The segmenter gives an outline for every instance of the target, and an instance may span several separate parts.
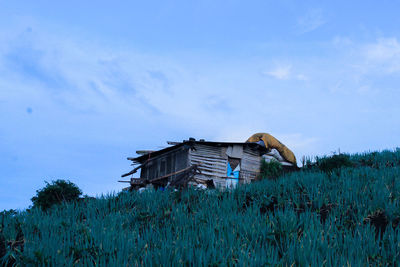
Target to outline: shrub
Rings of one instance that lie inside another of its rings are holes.
[[[316,158],[316,166],[322,171],[326,172],[330,172],[333,170],[338,169],[344,167],[352,167],[353,165],[352,161],[350,160],[350,156],[346,154],[335,154],[335,155],[328,157]]]
[[[261,178],[276,178],[281,175],[283,174],[283,169],[281,163],[277,161],[273,160],[272,160],[268,162],[264,160],[266,159],[262,159],[261,164],[260,170],[260,174]]]
[[[80,195],[82,195],[82,191],[73,183],[69,181],[61,180],[57,180],[50,183],[46,182],[46,186],[41,189],[36,191],[37,195],[31,198],[32,204],[33,202],[33,207],[39,207],[46,210],[55,204],[58,204],[62,202],[66,202],[75,201],[79,199]]]

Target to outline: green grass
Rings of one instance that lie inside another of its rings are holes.
[[[39,209],[1,215],[2,231],[0,238],[4,237],[6,253],[5,261],[14,259],[18,266],[84,266],[193,265],[208,266],[241,265],[260,266],[264,265],[297,266],[365,266],[369,265],[398,266],[400,261],[400,149],[393,151],[348,155],[351,166],[341,165],[329,170],[322,170],[318,165],[284,175],[276,179],[267,179],[224,192],[215,190],[205,191],[151,191],[140,194],[135,192],[110,195],[96,199],[52,207],[46,212]],[[25,240],[22,247],[12,241]]]

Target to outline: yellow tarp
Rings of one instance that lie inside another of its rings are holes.
[[[245,142],[257,142],[261,140],[264,142],[266,148],[269,149],[276,149],[285,160],[297,166],[296,159],[294,153],[278,140],[274,137],[271,135],[267,133],[257,133],[253,135]]]

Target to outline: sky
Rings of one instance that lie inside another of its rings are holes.
[[[86,195],[97,196],[119,191],[125,186],[117,182],[122,174],[132,169],[126,157],[135,156],[135,150],[165,148],[168,141],[180,141],[191,137],[213,141],[244,141],[254,133],[267,131],[290,148],[299,160],[303,156],[329,155],[338,150],[348,153],[393,149],[400,146],[400,27],[400,1],[237,1],[231,0],[163,1],[41,1],[0,0],[0,209],[27,209],[37,190],[45,186],[45,181],[67,179],[78,185]]]

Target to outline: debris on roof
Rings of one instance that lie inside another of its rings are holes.
[[[140,156],[128,158],[136,167],[129,172],[122,175],[123,178],[134,174],[140,169],[140,178],[133,178],[129,181],[119,181],[130,183],[130,190],[146,186],[150,184],[156,188],[175,187],[181,188],[190,185],[201,185],[210,188],[216,187],[223,188],[231,188],[243,183],[249,183],[259,178],[261,159],[279,161],[284,166],[296,166],[296,159],[293,152],[271,135],[264,133],[259,133],[252,136],[245,142],[214,142],[201,139],[197,141],[192,137],[181,142],[167,141],[170,146],[157,151],[149,150],[142,150],[136,151]]]

